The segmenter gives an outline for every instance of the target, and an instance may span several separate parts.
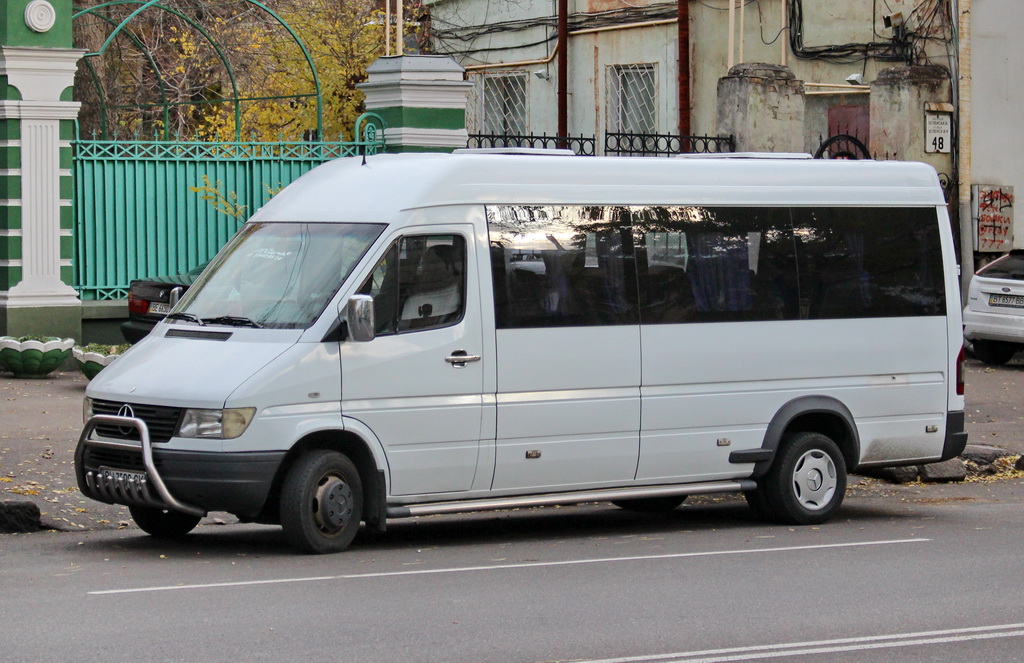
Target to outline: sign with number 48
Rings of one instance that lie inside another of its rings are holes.
[[[951,153],[952,131],[952,115],[948,113],[926,113],[926,126],[925,149],[925,153]]]

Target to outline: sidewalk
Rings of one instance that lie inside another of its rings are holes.
[[[46,379],[24,380],[0,375],[0,501],[32,501],[41,509],[43,526],[49,529],[70,530],[112,528],[130,520],[126,507],[106,505],[86,498],[78,491],[74,468],[74,451],[82,425],[82,406],[87,381],[80,372],[53,373]]]
[[[31,501],[39,507],[44,528],[70,531],[132,526],[126,507],[103,504],[83,497],[78,490],[74,469],[74,451],[82,425],[82,401],[87,383],[81,373],[56,373],[47,379],[18,380],[0,375],[0,501]],[[966,417],[970,443],[997,446],[1017,454],[1024,454],[1024,359],[1018,359],[1004,367],[990,368],[975,360],[968,360],[966,373],[967,391]],[[956,484],[969,493],[975,484]],[[939,490],[939,486],[925,486],[924,490]],[[897,486],[885,485],[886,491],[895,490]]]

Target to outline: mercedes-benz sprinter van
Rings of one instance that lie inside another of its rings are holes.
[[[335,160],[299,178],[248,220],[155,330],[95,378],[87,388],[87,421],[75,454],[79,486],[91,499],[128,505],[137,525],[154,536],[182,536],[211,510],[282,526],[288,542],[307,552],[333,552],[347,547],[362,524],[381,531],[390,518],[536,505],[607,501],[631,510],[672,510],[689,494],[742,491],[757,514],[780,523],[821,523],[837,513],[849,472],[862,467],[925,463],[955,457],[965,448],[961,313],[952,237],[943,194],[933,168],[918,163],[743,157],[666,159],[458,153],[386,155]]]

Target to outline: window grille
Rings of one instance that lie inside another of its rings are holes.
[[[607,99],[607,130],[611,132],[641,134],[655,134],[657,130],[657,95],[656,66],[652,64],[612,65],[608,70]]]
[[[472,77],[474,83],[467,108],[467,127],[470,133],[506,135],[523,135],[527,133],[528,123],[527,84],[528,72],[510,72],[478,74]]]

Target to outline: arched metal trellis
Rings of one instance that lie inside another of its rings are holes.
[[[83,61],[93,81],[101,107],[101,133],[103,138],[107,137],[106,115],[107,107],[101,79],[91,61],[103,55],[119,35],[123,33],[139,48],[148,62],[158,83],[161,97],[159,102],[132,104],[129,108],[162,107],[164,117],[164,140],[171,139],[169,115],[171,106],[185,104],[191,105],[232,102],[234,107],[234,134],[236,142],[241,140],[241,104],[245,102],[279,100],[283,102],[310,98],[315,103],[316,121],[316,139],[321,140],[323,128],[322,90],[314,62],[306,46],[288,23],[266,5],[256,0],[239,0],[268,15],[287,32],[301,52],[312,78],[314,91],[305,93],[271,96],[241,96],[234,70],[220,43],[213,36],[200,22],[160,0],[112,0],[80,11],[72,17],[92,16],[114,27],[97,51],[85,54]],[[182,102],[173,102],[168,99],[165,78],[153,57],[128,27],[133,20],[147,10],[162,11],[177,17],[197,32],[213,50],[224,67],[228,78],[232,94],[231,98],[193,99]],[[103,12],[116,6],[137,6],[118,23]]]
[[[824,140],[814,154],[814,159],[847,159],[852,160],[871,159],[870,152],[863,142],[855,136],[848,134],[836,134]]]

